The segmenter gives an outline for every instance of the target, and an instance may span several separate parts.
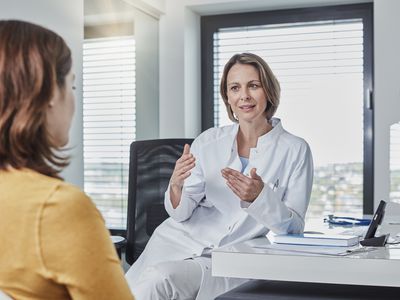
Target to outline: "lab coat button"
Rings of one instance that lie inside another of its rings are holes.
[[[214,248],[214,245],[212,244],[208,247],[212,249]]]
[[[195,253],[194,252],[192,256],[194,257],[197,257],[197,254]]]

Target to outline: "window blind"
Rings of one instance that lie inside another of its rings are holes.
[[[93,200],[101,212],[109,229],[125,229],[127,213],[127,196],[129,161],[129,145],[135,138],[135,41],[133,36],[124,36],[122,37],[86,39],[83,46],[83,131],[84,165],[84,190]]]
[[[395,124],[391,125],[390,132],[390,201],[400,203],[400,122]]]
[[[220,28],[214,35],[214,124],[219,127],[230,123],[225,107],[219,93],[219,84],[225,64],[231,56],[237,53],[248,52],[254,53],[265,59],[280,82],[282,91],[280,104],[276,116],[282,119],[283,126],[293,134],[303,137],[310,145],[313,154],[315,167],[314,184],[308,213],[309,217],[332,213],[344,215],[362,215],[363,197],[363,24],[361,19],[348,19],[255,26],[246,26],[231,28]]]

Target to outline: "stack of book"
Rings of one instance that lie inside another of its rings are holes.
[[[279,244],[303,245],[318,246],[337,246],[348,247],[356,245],[359,243],[359,236],[342,235],[320,234],[285,234],[281,235],[275,235],[273,238],[273,242]]]

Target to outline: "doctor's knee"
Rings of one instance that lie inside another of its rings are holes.
[[[151,293],[153,296],[148,295],[143,299],[173,299],[173,292],[171,272],[161,265],[150,266],[145,269],[139,278],[134,288],[134,294],[138,296],[138,300],[140,295]]]

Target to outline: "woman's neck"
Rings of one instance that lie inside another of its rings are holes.
[[[239,122],[239,130],[237,136],[237,144],[239,156],[245,157],[249,157],[250,148],[254,148],[257,146],[258,138],[268,132],[273,128],[271,124],[265,119],[262,123],[247,123],[243,122],[243,123]]]

